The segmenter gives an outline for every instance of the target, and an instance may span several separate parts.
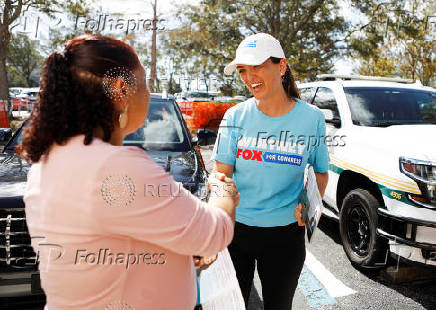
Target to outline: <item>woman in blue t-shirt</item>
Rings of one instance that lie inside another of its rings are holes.
[[[215,161],[215,170],[234,178],[240,195],[240,202],[236,212],[236,223],[233,241],[228,248],[233,261],[244,300],[247,306],[254,275],[255,263],[261,280],[264,305],[264,309],[269,310],[291,309],[292,301],[305,258],[304,224],[301,220],[301,206],[298,202],[298,197],[303,187],[305,166],[309,164],[313,166],[321,195],[323,195],[328,181],[328,154],[325,142],[325,123],[323,113],[318,109],[300,100],[297,86],[279,41],[267,34],[259,33],[244,39],[237,48],[236,58],[224,68],[225,74],[231,74],[236,69],[254,97],[229,109],[226,113],[221,124],[212,157]]]

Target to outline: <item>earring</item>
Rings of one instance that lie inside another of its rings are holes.
[[[128,117],[127,112],[128,106],[127,104],[124,110],[119,116],[119,125],[121,129],[124,129],[126,126],[128,121]]]

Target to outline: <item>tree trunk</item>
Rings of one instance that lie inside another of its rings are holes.
[[[271,22],[272,35],[276,38],[280,40],[281,20],[280,16],[281,8],[281,0],[273,0],[271,4],[272,17]]]
[[[168,93],[170,94],[174,94],[173,83],[173,72],[170,73],[170,78],[168,84]]]
[[[8,50],[10,39],[10,34],[6,25],[0,24],[0,43],[1,41],[0,50],[0,100],[8,100],[9,94],[8,81],[7,76],[6,59],[8,54]],[[10,121],[12,117],[12,108],[10,104],[6,107],[8,108],[8,117]]]
[[[151,58],[151,67],[150,80],[149,84],[150,92],[154,92],[155,88],[156,74],[156,65],[157,61],[156,56],[156,51],[157,31],[157,0],[154,0],[153,9],[154,14],[153,21],[152,45]]]

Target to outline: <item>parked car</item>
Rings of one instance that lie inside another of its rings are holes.
[[[241,102],[247,100],[247,97],[243,95],[237,95],[233,97],[234,100],[241,101]]]
[[[205,102],[212,101],[218,96],[217,92],[208,91],[210,92],[204,91],[186,91],[188,92],[184,92],[175,94],[175,99],[176,97],[177,102]]]
[[[329,180],[324,197],[325,207],[323,213],[339,221],[340,234],[345,252],[352,263],[359,268],[370,268],[384,265],[389,253],[396,258],[410,262],[436,266],[436,148],[434,137],[436,137],[436,90],[417,83],[395,79],[347,76],[324,75],[316,82],[299,84],[302,99],[317,106],[325,113],[327,142],[330,157],[329,170]]]
[[[9,90],[10,96],[16,96],[20,95],[23,91],[27,89],[28,88],[18,87],[13,87],[9,88]]]
[[[25,187],[29,165],[14,152],[14,147],[21,141],[24,123],[13,136],[0,154],[0,306],[2,298],[17,296],[43,296],[43,292],[40,287],[39,274],[37,267],[37,256],[32,249],[25,219],[24,206],[22,198]],[[191,138],[178,106],[172,98],[163,98],[159,95],[151,95],[148,117],[145,124],[134,133],[127,136],[124,141],[124,145],[137,146],[144,150],[155,162],[171,173],[176,181],[181,182],[183,186],[202,199],[208,199],[205,184],[207,172],[197,145],[199,141]]]
[[[38,93],[39,93],[39,87],[35,88],[30,88],[22,90],[20,94],[16,96],[16,100],[13,100],[13,109],[16,110],[26,110],[31,111],[33,107],[33,104],[36,102]]]

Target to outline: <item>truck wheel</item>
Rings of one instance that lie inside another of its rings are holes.
[[[378,236],[376,232],[378,220],[377,211],[379,204],[377,200],[369,191],[362,189],[354,189],[347,194],[343,201],[340,216],[340,233],[344,250],[349,259],[354,266],[360,269],[371,269],[384,266],[386,261],[387,249],[387,241]]]

